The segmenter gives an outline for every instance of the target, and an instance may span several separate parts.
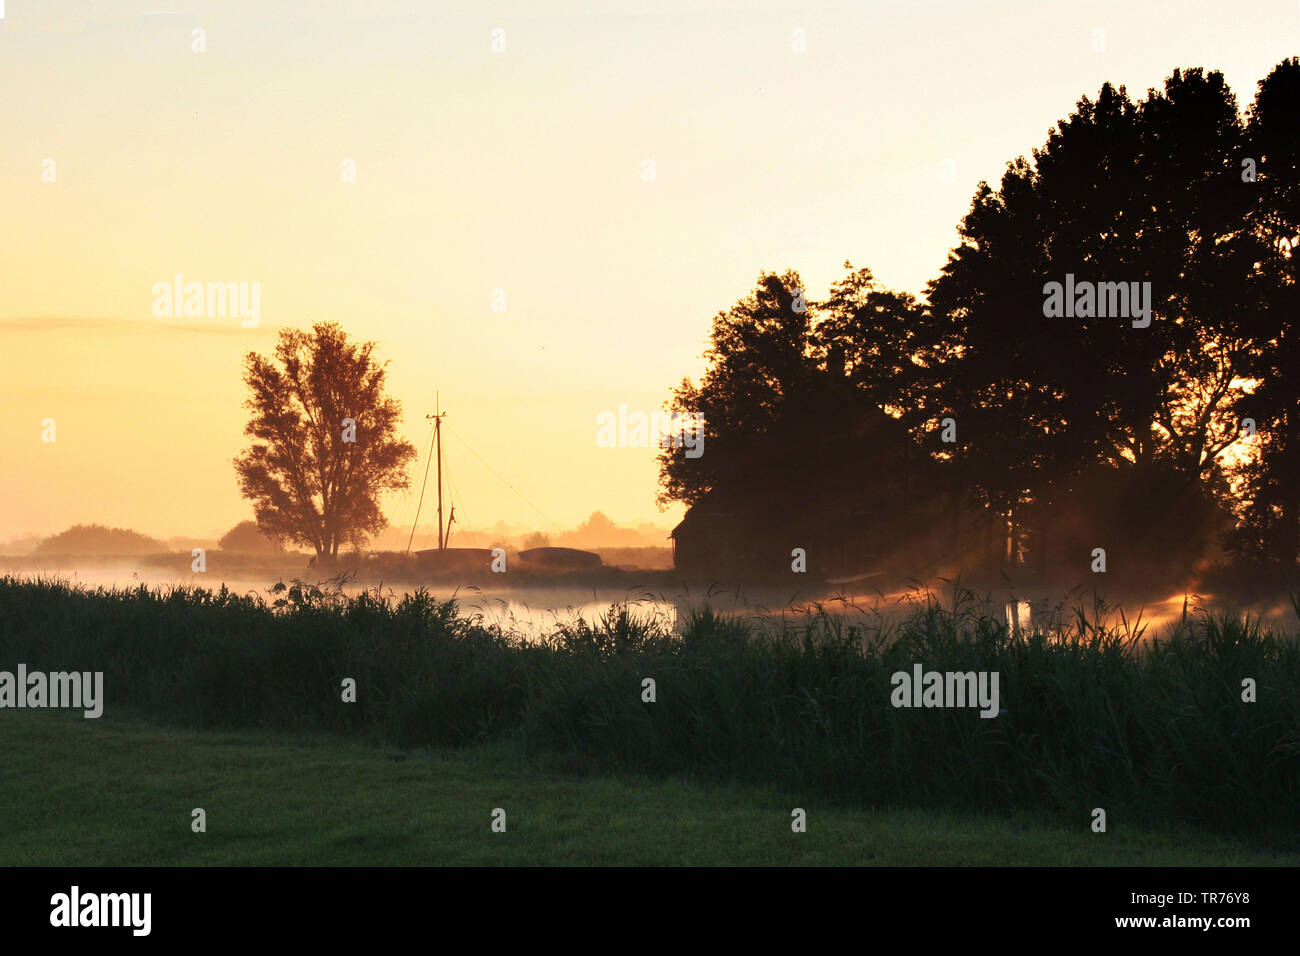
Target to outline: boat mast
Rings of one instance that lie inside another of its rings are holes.
[[[445,549],[443,522],[442,465],[441,442],[441,421],[446,413],[441,413],[438,393],[435,393],[435,416],[425,416],[435,421],[435,439],[437,459],[438,518],[438,550],[441,551]]]
[[[435,393],[435,415],[425,415],[426,420],[433,420],[435,424],[435,436],[438,464],[438,515],[439,521],[438,544],[438,551],[444,550],[445,546],[442,518],[442,473],[440,429],[441,421],[445,414],[440,411],[440,404],[437,391]],[[421,491],[417,504],[416,513],[406,551],[409,555],[416,530],[426,488],[429,468],[432,460],[427,460]],[[449,538],[450,525],[454,518],[454,505],[447,528],[447,537]]]

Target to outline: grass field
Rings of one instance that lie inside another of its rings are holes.
[[[264,732],[181,732],[120,716],[89,720],[59,711],[6,711],[0,719],[0,748],[6,764],[0,779],[0,865],[552,865],[556,864],[839,865],[1298,865],[1300,855],[1255,851],[1226,839],[1130,827],[1114,819],[1105,835],[1089,832],[1085,808],[1074,830],[1056,829],[1028,817],[990,818],[929,812],[851,810],[764,788],[700,787],[677,779],[559,775],[501,745],[460,750],[402,751],[324,736],[289,736]],[[796,805],[808,811],[807,833],[792,833],[790,813]],[[506,811],[506,833],[491,832],[491,813],[498,806]],[[191,811],[205,809],[207,832],[191,832]]]
[[[778,633],[703,611],[676,635],[617,607],[599,624],[574,623],[539,641],[483,626],[422,592],[393,601],[288,587],[277,605],[221,590],[95,592],[0,577],[0,669],[104,672],[104,718],[65,724],[7,709],[0,712],[7,753],[6,853],[49,862],[59,847],[108,859],[164,863],[210,852],[215,860],[346,860],[350,842],[358,861],[486,862],[497,859],[536,862],[1081,862],[1114,851],[1108,862],[1157,863],[1134,835],[1178,834],[1149,852],[1191,853],[1187,861],[1226,862],[1234,857],[1205,833],[1262,853],[1300,853],[1300,646],[1296,638],[1229,615],[1187,622],[1158,644],[1081,614],[1049,629],[1019,634],[959,594],[950,608],[928,601],[890,633],[865,633],[826,613],[795,620]],[[916,664],[935,670],[1001,674],[1000,713],[987,720],[969,708],[891,707],[891,674]],[[204,844],[189,841],[188,810],[203,805],[212,819]],[[191,799],[175,832],[149,808]],[[487,829],[489,812],[501,805],[512,822],[507,843]],[[789,813],[797,805],[813,814],[808,834],[790,834]],[[1106,809],[1110,833],[1096,836],[1086,828],[1093,808]],[[921,810],[924,815],[861,816],[863,807]],[[1015,819],[1023,830],[969,822]],[[685,790],[683,781],[742,790]],[[657,699],[642,695],[647,676],[656,682]],[[340,691],[355,679],[355,703]]]

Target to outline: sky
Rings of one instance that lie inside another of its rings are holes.
[[[680,379],[700,376],[711,318],[750,292],[762,271],[799,270],[813,299],[824,294],[847,258],[892,289],[919,293],[942,266],[979,181],[997,182],[1007,162],[1043,144],[1049,129],[1108,80],[1139,97],[1179,66],[1221,70],[1244,108],[1271,67],[1300,50],[1300,3],[909,0],[845,2],[383,2],[6,0],[0,27],[0,441],[0,540],[94,522],[165,536],[219,532],[250,516],[230,462],[246,444],[242,356],[272,351],[279,329],[335,320],[356,340],[375,341],[405,415],[403,434],[424,452],[435,395],[448,414],[444,453],[461,526],[573,527],[598,508],[619,523],[674,525],[683,509],[658,510],[656,448],[601,446],[595,425],[601,412],[659,411]],[[260,320],[155,315],[155,283],[183,281],[259,283]],[[408,491],[385,499],[393,524],[412,520],[424,459]]]

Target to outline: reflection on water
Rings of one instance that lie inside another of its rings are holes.
[[[730,590],[716,588],[570,587],[487,588],[430,584],[425,589],[438,600],[456,599],[461,612],[488,626],[498,626],[504,631],[528,637],[552,633],[559,627],[583,621],[595,627],[613,613],[611,606],[625,607],[636,621],[680,633],[704,607],[715,613],[778,625],[783,621],[795,622],[810,613],[825,612],[869,630],[910,609],[910,593],[861,595],[811,594],[793,589],[757,588]],[[224,586],[240,594],[253,594],[270,599],[269,588],[274,579],[207,573],[176,574],[149,568],[98,567],[72,570],[7,572],[22,577],[56,578],[89,588],[133,588],[144,585],[152,589],[179,586],[214,589]],[[379,593],[396,600],[416,586],[384,586]],[[341,590],[352,595],[375,590],[374,586],[346,582]]]
[[[1017,635],[1031,631],[1033,622],[1032,606],[1030,602],[1012,600],[1005,604],[1007,624],[1012,633]]]
[[[581,620],[596,627],[612,613],[611,606],[625,607],[636,621],[681,633],[701,609],[772,626],[796,624],[812,615],[828,615],[868,636],[889,632],[906,617],[930,605],[965,609],[1003,621],[1013,633],[1029,634],[1035,628],[1051,629],[1076,623],[1081,612],[1089,622],[1103,622],[1131,635],[1140,632],[1147,638],[1163,635],[1185,618],[1197,618],[1207,611],[1248,613],[1262,624],[1293,632],[1298,622],[1289,600],[1240,606],[1217,601],[1212,595],[1172,595],[1112,602],[1079,587],[1068,593],[1017,593],[996,589],[959,597],[948,582],[933,582],[928,591],[919,585],[888,592],[853,593],[844,591],[812,593],[768,587],[737,590],[706,588],[652,589],[633,587],[487,589],[430,584],[425,587],[438,600],[456,599],[462,612],[484,624],[526,637],[543,635]],[[56,578],[87,587],[125,588],[182,586],[215,589],[224,584],[232,591],[268,598],[271,581],[264,578],[171,573],[149,568],[98,567],[61,571],[14,571],[15,576]],[[397,599],[415,587],[382,586],[382,595]],[[351,595],[375,588],[349,582],[342,589]]]
[[[486,625],[524,636],[538,636],[581,620],[596,627],[611,611],[611,605],[625,606],[637,621],[680,632],[688,623],[694,610],[706,605],[721,613],[751,613],[763,616],[773,607],[788,608],[791,596],[772,593],[753,596],[717,591],[694,592],[685,588],[667,592],[632,588],[562,588],[488,589],[471,586],[428,584],[425,589],[438,600],[455,599],[462,613]],[[132,589],[143,585],[151,589],[177,586],[216,589],[223,585],[237,593],[274,599],[268,590],[275,579],[207,573],[176,574],[147,568],[100,567],[69,570],[39,570],[6,572],[22,578],[60,579],[75,586]],[[380,594],[398,600],[416,586],[382,586]],[[375,592],[376,587],[349,582],[341,586],[344,593],[355,595],[365,591]]]

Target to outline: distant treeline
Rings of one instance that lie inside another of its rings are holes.
[[[167,550],[167,545],[162,541],[128,529],[107,527],[96,524],[76,525],[62,532],[44,539],[36,546],[32,553],[36,555],[131,555],[155,554]]]
[[[283,550],[276,542],[260,533],[252,520],[239,522],[215,543],[186,538],[172,538],[165,541],[128,529],[92,524],[79,524],[46,538],[22,539],[18,542],[27,546],[16,549],[16,553],[26,553],[36,557],[51,556],[89,556],[154,555],[212,545],[227,551],[277,553]]]

